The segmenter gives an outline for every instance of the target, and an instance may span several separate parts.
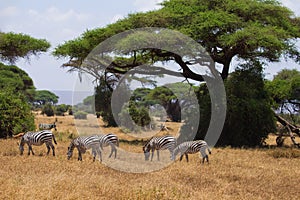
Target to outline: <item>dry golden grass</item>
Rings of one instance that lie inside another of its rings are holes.
[[[0,199],[7,199],[196,199],[295,199],[299,199],[300,193],[299,189],[300,175],[300,158],[273,157],[272,152],[281,150],[288,151],[294,151],[300,154],[299,150],[285,148],[277,149],[248,149],[214,148],[210,157],[210,164],[200,164],[199,155],[191,155],[189,163],[177,161],[162,169],[151,173],[128,173],[112,169],[97,161],[93,162],[90,153],[83,154],[83,162],[77,161],[77,151],[71,160],[66,160],[66,151],[69,143],[67,136],[59,138],[56,147],[57,156],[46,156],[46,146],[33,146],[36,156],[19,155],[18,147],[15,139],[0,140],[0,160],[2,168],[0,170]],[[77,130],[68,126],[73,126],[71,117],[58,117],[58,132],[62,131],[64,135],[75,134]],[[119,147],[136,152],[141,152],[140,144],[121,143]],[[117,129],[102,129],[106,132],[112,132],[120,134],[125,140],[128,136]],[[125,157],[120,153],[115,161],[111,158],[111,162],[121,162]],[[151,165],[158,164],[163,161],[156,161],[156,154]],[[106,151],[104,153],[104,160],[108,160]],[[146,164],[141,156],[140,164]],[[37,124],[40,119],[45,123],[45,119],[37,118]],[[47,119],[50,123],[54,119]],[[61,133],[55,133],[57,137]]]

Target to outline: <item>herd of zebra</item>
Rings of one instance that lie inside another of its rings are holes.
[[[211,151],[208,145],[204,140],[188,141],[182,143],[177,145],[177,141],[175,137],[171,136],[163,136],[159,137],[153,137],[144,144],[143,149],[145,160],[149,160],[150,154],[151,151],[151,161],[152,161],[154,154],[155,149],[157,153],[157,158],[159,161],[159,150],[170,150],[170,159],[175,160],[177,155],[180,154],[180,162],[185,154],[187,163],[188,161],[188,154],[192,154],[200,152],[202,159],[202,163],[204,163],[206,158],[207,163],[209,162],[208,157],[206,150],[211,154]],[[75,147],[78,151],[78,160],[82,161],[82,156],[88,149],[92,149],[93,162],[99,154],[99,161],[102,161],[102,153],[103,147],[111,146],[111,152],[109,156],[110,158],[114,154],[115,159],[117,155],[117,147],[119,147],[119,141],[118,137],[114,134],[110,133],[111,134],[102,135],[80,136],[72,140],[68,148],[67,157],[68,161],[72,157]],[[51,147],[54,157],[55,155],[55,148],[52,142],[52,139],[56,145],[57,143],[54,134],[49,130],[44,130],[36,132],[28,132],[24,134],[20,134],[16,137],[21,137],[19,145],[19,149],[22,156],[24,149],[24,145],[27,144],[28,146],[28,155],[30,155],[30,151],[34,156],[34,153],[32,149],[32,145],[36,145],[39,146],[45,143],[47,150],[47,156],[49,153]]]

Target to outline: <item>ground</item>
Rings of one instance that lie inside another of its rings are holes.
[[[67,160],[66,154],[69,143],[69,137],[76,135],[75,123],[71,116],[57,117],[57,131],[55,135],[58,143],[56,147],[56,156],[46,155],[46,146],[34,146],[35,156],[20,155],[17,144],[18,140],[14,139],[0,140],[0,160],[2,168],[0,170],[0,199],[196,199],[299,199],[300,193],[299,189],[300,175],[300,151],[292,147],[251,149],[213,148],[210,157],[210,163],[200,164],[199,155],[191,155],[189,164],[184,159],[182,163],[178,160],[159,170],[148,173],[129,173],[113,169],[107,166],[105,162],[123,162],[125,155],[120,151],[115,159],[108,159],[108,148],[103,154],[104,163],[97,161],[93,162],[90,153],[83,154],[83,162],[77,161],[77,151],[71,159]],[[120,144],[120,149],[140,153],[142,142],[135,142],[133,137],[122,132],[117,128],[106,128],[100,123],[102,133],[112,132],[119,135],[122,140]],[[157,161],[155,154],[154,160],[150,162],[144,161],[142,156],[139,162],[140,166],[159,165],[164,161]],[[180,125],[171,122],[166,124],[171,134],[176,134]],[[36,116],[36,123],[49,123],[56,119],[41,116]],[[273,135],[268,139],[269,143],[275,142]],[[125,142],[126,139],[133,142]],[[80,127],[84,125],[76,124]],[[27,152],[27,146],[24,151]]]

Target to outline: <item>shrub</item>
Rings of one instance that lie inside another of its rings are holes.
[[[77,111],[79,112],[74,113],[74,118],[77,119],[87,119],[87,114],[89,114],[83,111]]]
[[[53,104],[48,103],[44,105],[42,109],[42,114],[46,114],[48,117],[53,116],[54,116],[54,109],[52,105]]]
[[[4,90],[0,90],[0,138],[3,138],[10,137],[15,133],[23,132],[25,131],[32,130],[35,128],[34,121],[34,117],[32,113],[31,112],[29,104],[26,101],[24,95],[20,94],[15,94],[15,93],[11,91],[7,91],[3,89]]]

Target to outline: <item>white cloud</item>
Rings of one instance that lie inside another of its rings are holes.
[[[11,6],[4,8],[0,10],[0,16],[3,17],[13,17],[18,15],[19,14],[19,10],[15,7]]]
[[[163,2],[163,0],[135,0],[134,3],[134,5],[137,9],[137,11],[145,12],[146,11],[157,9],[161,8],[161,6],[157,4]]]
[[[39,20],[45,20],[49,22],[53,22],[55,23],[60,22],[62,23],[68,21],[78,22],[82,22],[87,21],[90,17],[90,15],[88,14],[77,12],[72,9],[70,9],[66,11],[62,11],[55,7],[50,7],[44,12],[39,12],[35,10],[30,9],[28,12],[29,15]]]

